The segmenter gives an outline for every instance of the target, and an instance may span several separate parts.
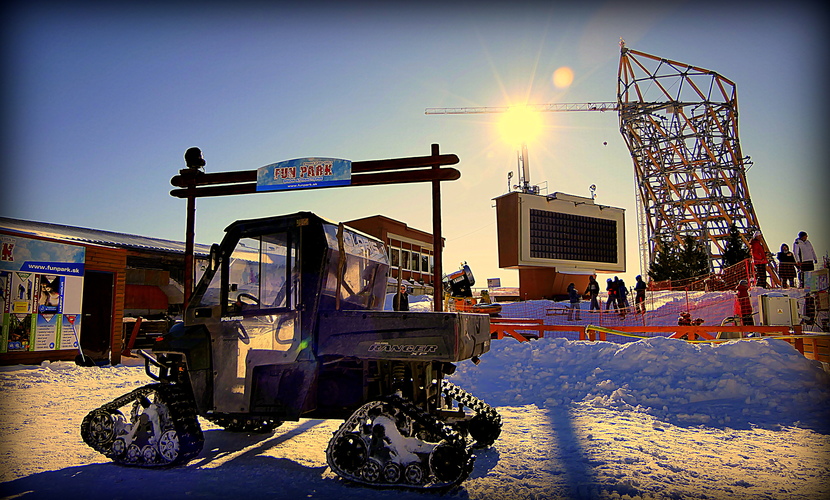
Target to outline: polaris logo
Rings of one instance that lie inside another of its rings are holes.
[[[435,352],[439,349],[437,345],[402,344],[397,344],[393,345],[388,343],[376,342],[368,348],[368,352],[400,353],[407,353],[416,356]]]

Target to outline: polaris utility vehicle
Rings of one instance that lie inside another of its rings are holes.
[[[448,487],[462,482],[473,468],[472,446],[490,446],[501,432],[501,418],[493,408],[445,379],[459,361],[477,359],[490,348],[489,317],[482,314],[383,311],[389,263],[383,242],[305,211],[291,215],[235,222],[228,227],[222,243],[212,247],[209,265],[187,306],[183,320],[155,342],[152,356],[144,352],[146,372],[154,381],[90,412],[82,422],[81,435],[86,443],[118,464],[139,467],[165,467],[184,463],[198,455],[204,443],[198,416],[233,431],[268,432],[286,422],[304,418],[345,420],[329,441],[326,451],[328,465],[338,476],[357,483],[422,489]]]

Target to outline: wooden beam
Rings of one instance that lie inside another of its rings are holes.
[[[341,187],[391,184],[458,180],[462,174],[455,168],[429,168],[429,169],[407,170],[396,172],[386,172],[355,174],[351,176],[351,183],[347,186],[325,186],[305,189],[319,189],[331,187]],[[274,193],[278,191],[257,191],[256,181],[243,183],[178,189],[171,190],[170,194],[177,198],[222,196],[229,195],[263,193]],[[295,190],[284,190],[283,192],[304,190],[299,189]]]

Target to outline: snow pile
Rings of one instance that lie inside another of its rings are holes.
[[[678,425],[701,424],[732,427],[798,425],[817,428],[826,425],[830,410],[830,378],[819,362],[807,359],[786,342],[772,339],[731,341],[719,344],[692,344],[682,340],[657,337],[624,344],[546,338],[520,343],[508,338],[492,342],[491,351],[482,356],[478,367],[469,362],[461,363],[451,379],[496,406],[536,405],[541,408],[554,408],[579,403],[608,408],[641,411]]]

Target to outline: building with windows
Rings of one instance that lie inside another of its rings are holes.
[[[389,277],[393,280],[401,279],[422,284],[428,287],[432,286],[434,267],[434,257],[433,234],[409,227],[406,223],[380,215],[352,220],[343,224],[380,239],[386,244],[389,255],[390,266]]]
[[[181,312],[183,297],[184,243],[121,233],[0,217],[0,243],[2,250],[0,261],[0,364],[38,364],[45,360],[73,360],[79,353],[78,341],[85,355],[100,363],[118,364],[133,329],[145,339],[148,331],[162,333],[169,325],[169,319]],[[207,260],[210,246],[196,245],[197,274]]]

